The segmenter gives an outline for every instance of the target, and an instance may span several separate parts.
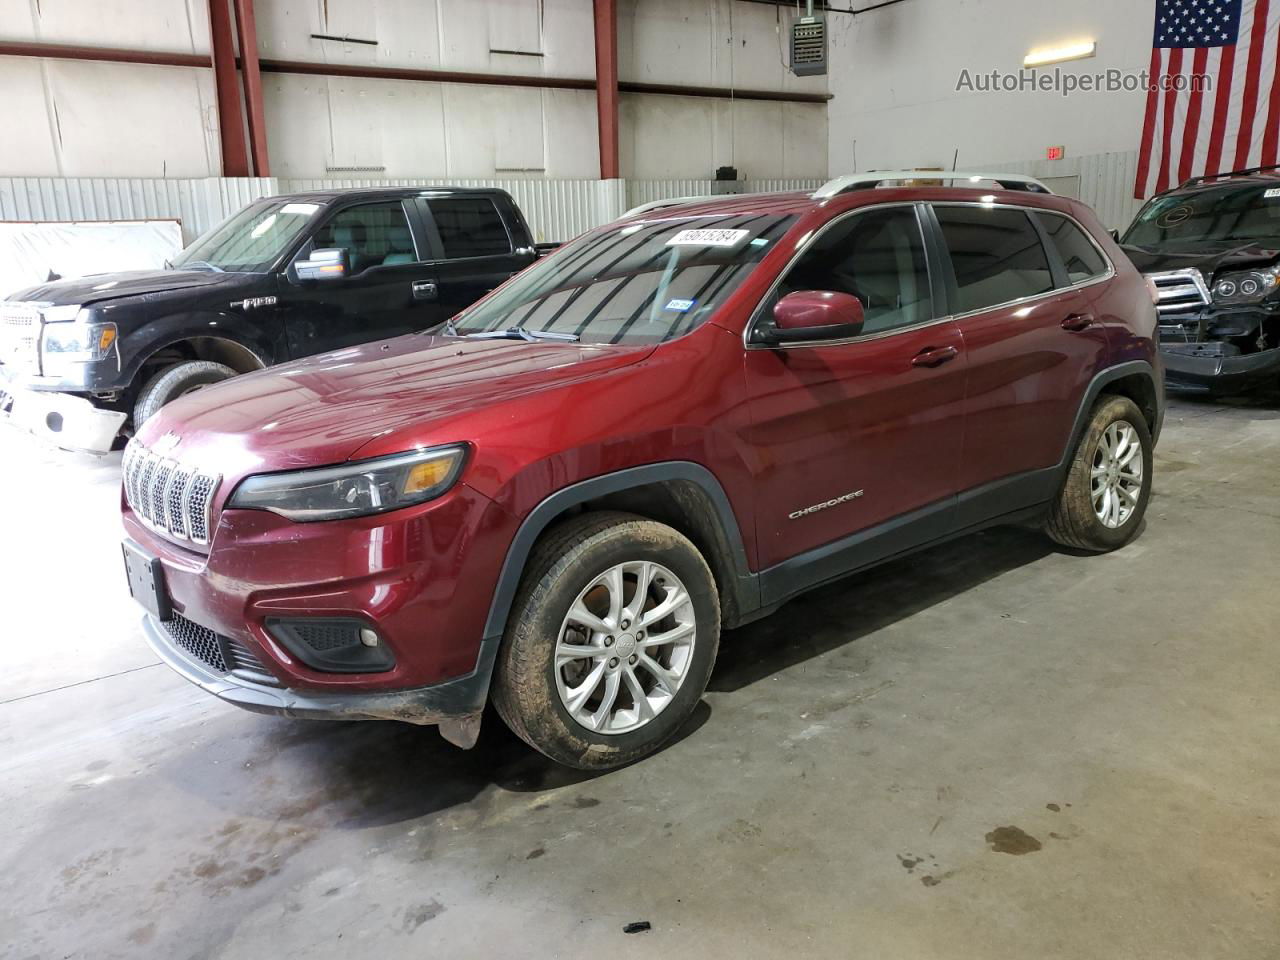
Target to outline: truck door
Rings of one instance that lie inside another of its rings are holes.
[[[485,195],[425,196],[417,202],[425,230],[435,250],[434,275],[435,299],[427,308],[439,323],[450,318],[529,265],[537,256],[523,222],[508,223],[491,197]]]
[[[421,330],[433,324],[433,269],[427,262],[427,238],[421,234],[412,200],[390,199],[344,206],[325,219],[294,258],[294,262],[307,259],[314,249],[346,249],[351,267],[343,278],[300,282],[291,264],[282,279],[280,304],[285,322],[291,357],[299,357]]]

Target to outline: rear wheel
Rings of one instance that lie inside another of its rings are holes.
[[[1046,532],[1057,542],[1074,548],[1097,551],[1113,550],[1125,545],[1137,534],[1150,496],[1153,470],[1153,445],[1145,419],[1133,401],[1125,397],[1112,396],[1101,399],[1079,442],[1069,471],[1046,524]]]
[[[582,769],[606,769],[629,763],[657,750],[688,719],[703,693],[716,656],[720,626],[718,594],[707,563],[689,540],[669,526],[625,514],[596,512],[571,519],[549,534],[534,551],[515,602],[495,671],[493,701],[500,715],[517,735],[553,760]]]
[[[136,430],[163,406],[181,396],[237,375],[235,370],[226,365],[209,361],[189,361],[172,365],[159,371],[148,380],[141,390],[133,412],[133,425]]]

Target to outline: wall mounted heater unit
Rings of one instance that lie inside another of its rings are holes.
[[[792,26],[791,49],[791,70],[797,76],[827,75],[827,38],[824,17],[809,15],[796,20]]]

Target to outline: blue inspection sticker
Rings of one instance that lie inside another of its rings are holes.
[[[690,309],[695,305],[696,301],[689,299],[671,299],[666,305],[664,309],[668,311],[673,311],[684,312]]]

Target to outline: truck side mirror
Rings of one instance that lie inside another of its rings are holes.
[[[308,259],[296,262],[295,271],[298,279],[303,281],[312,280],[320,281],[341,279],[349,273],[350,266],[349,251],[344,248],[314,249]]]
[[[861,333],[864,322],[864,310],[860,301],[852,295],[833,291],[804,290],[791,293],[783,297],[773,308],[773,327],[757,331],[758,341],[775,346],[791,343],[826,341],[854,337]]]

